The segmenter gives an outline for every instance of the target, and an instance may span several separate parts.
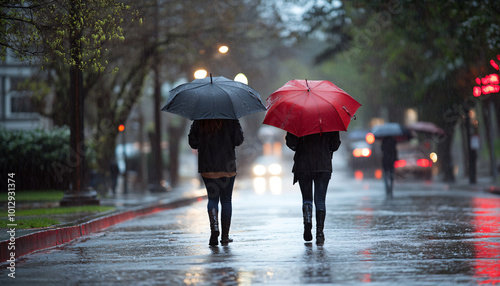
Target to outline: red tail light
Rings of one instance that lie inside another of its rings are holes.
[[[426,159],[418,159],[416,163],[417,163],[418,166],[423,167],[430,167],[432,166],[432,162],[430,160]]]
[[[395,160],[394,167],[396,168],[405,167],[406,165],[406,161],[404,160],[397,160],[396,162]]]

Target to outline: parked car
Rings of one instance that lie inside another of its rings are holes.
[[[356,141],[350,142],[349,149],[350,154],[349,157],[349,163],[352,169],[359,170],[357,169],[378,168],[380,164],[379,156],[379,150],[375,149],[379,146],[374,144],[368,144],[365,140]]]
[[[427,180],[431,180],[433,173],[432,166],[433,168],[433,162],[430,158],[430,154],[426,149],[421,146],[417,145],[403,144],[398,144],[398,159],[395,163],[395,174],[400,178],[415,178]]]

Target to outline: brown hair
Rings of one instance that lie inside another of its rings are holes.
[[[205,133],[212,133],[222,129],[223,121],[222,119],[203,119],[205,120],[200,120],[200,124],[201,130]]]

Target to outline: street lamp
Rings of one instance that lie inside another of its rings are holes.
[[[246,76],[242,73],[239,73],[235,76],[234,81],[235,81],[243,83],[248,85],[248,80]]]
[[[228,46],[223,45],[219,47],[219,52],[223,54],[227,53],[229,49]]]
[[[197,79],[201,79],[206,77],[208,73],[207,72],[207,71],[203,69],[199,69],[194,72],[194,78]]]

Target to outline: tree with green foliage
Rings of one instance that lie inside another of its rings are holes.
[[[74,154],[75,163],[67,162],[72,168],[61,168],[55,172],[70,172],[73,178],[72,191],[77,195],[85,186],[85,145],[83,117],[83,104],[84,100],[82,71],[89,69],[96,71],[103,71],[107,63],[105,56],[107,51],[102,48],[104,43],[113,40],[123,40],[122,28],[120,26],[124,12],[130,8],[124,4],[113,0],[83,1],[79,0],[63,1],[33,0],[35,1],[12,1],[2,2],[2,14],[0,14],[0,26],[2,33],[0,40],[0,56],[5,56],[8,50],[13,50],[19,58],[42,54],[44,62],[60,61],[69,68],[70,88],[68,94],[70,98],[70,128],[71,132],[70,141],[70,149]]]

